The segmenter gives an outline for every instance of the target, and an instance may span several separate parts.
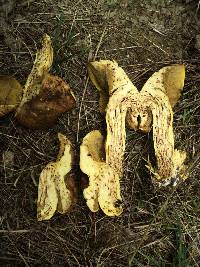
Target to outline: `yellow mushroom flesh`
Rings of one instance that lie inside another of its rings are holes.
[[[117,170],[115,170],[105,162],[105,146],[104,139],[100,132],[96,130],[91,132],[85,136],[81,145],[80,150],[80,167],[83,172],[88,175],[89,179],[89,183],[88,187],[84,189],[83,193],[88,205],[89,209],[93,212],[99,211],[99,206],[105,214],[109,216],[119,216],[122,212],[122,207],[121,202],[119,176]]]
[[[37,213],[37,217],[39,221],[46,220],[50,219],[56,211],[63,214],[70,210],[74,204],[76,200],[76,188],[74,178],[70,172],[72,168],[74,155],[71,143],[64,135],[59,133],[58,136],[60,143],[60,148],[58,156],[56,162],[50,162],[42,171],[40,175],[39,182],[38,190]]]
[[[53,62],[53,50],[50,37],[46,34],[45,34],[43,38],[41,47],[42,48],[37,51],[35,60],[31,72],[28,77],[25,86],[22,100],[18,109],[18,113],[19,112],[21,107],[27,102],[33,98],[33,97],[38,95],[41,89],[41,83],[45,76],[48,73]]]
[[[145,84],[140,92],[136,88],[129,79],[123,70],[118,66],[116,62],[105,60],[89,63],[89,74],[93,83],[97,87],[100,92],[107,91],[109,95],[109,100],[106,106],[107,137],[105,146],[106,150],[106,163],[118,173],[120,178],[123,173],[122,164],[124,155],[126,135],[125,128],[125,122],[130,128],[148,133],[153,128],[153,134],[154,146],[157,163],[155,170],[150,165],[148,167],[154,175],[153,180],[159,184],[166,184],[176,181],[180,178],[185,179],[184,171],[185,167],[183,163],[186,157],[186,152],[174,150],[173,117],[173,113],[172,108],[180,97],[180,93],[183,88],[185,75],[184,65],[174,65],[162,68],[159,72],[154,73]],[[108,88],[102,87],[107,84]]]

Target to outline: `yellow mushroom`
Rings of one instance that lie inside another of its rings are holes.
[[[28,128],[40,129],[47,128],[53,125],[61,114],[75,107],[76,103],[75,97],[69,85],[63,81],[60,77],[49,74],[49,71],[53,62],[53,50],[50,38],[46,33],[43,38],[42,47],[37,52],[33,67],[28,77],[24,88],[22,88],[18,81],[12,77],[8,76],[0,76],[0,117],[14,110],[17,110],[15,116],[19,123]]]
[[[29,128],[47,128],[54,124],[60,115],[74,107],[76,103],[75,97],[73,93],[68,84],[65,83],[60,77],[49,74],[49,71],[53,61],[53,50],[50,37],[48,35],[44,35],[42,44],[42,48],[38,50],[36,56],[34,64],[30,74],[26,82],[24,89],[22,100],[17,110],[16,114],[16,118],[19,122],[21,124]]]
[[[37,213],[37,217],[39,221],[46,220],[50,219],[54,214],[57,211],[62,214],[68,212],[76,202],[77,194],[75,183],[74,176],[71,172],[72,167],[74,158],[74,155],[71,142],[62,134],[58,132],[58,136],[60,143],[60,149],[57,158],[56,162],[50,162],[42,171],[40,175],[39,182],[38,190]]]
[[[100,207],[106,215],[111,216],[117,216],[122,213],[122,209],[120,191],[119,177],[118,172],[108,165],[105,161],[105,152],[104,139],[100,132],[96,130],[89,133],[85,136],[81,145],[80,150],[80,167],[83,172],[89,176],[89,186],[84,189],[83,193],[86,200],[88,206],[92,212],[98,211]]]
[[[120,178],[123,173],[122,164],[124,155],[126,135],[125,124],[130,128],[148,133],[153,128],[153,136],[155,153],[157,160],[157,164],[156,168],[148,167],[154,175],[154,181],[164,185],[171,182],[175,182],[180,178],[185,179],[186,177],[184,173],[185,167],[183,163],[186,157],[186,152],[174,150],[173,117],[173,113],[172,108],[178,100],[184,84],[185,73],[185,69],[183,65],[174,65],[162,68],[159,72],[154,73],[145,84],[140,92],[136,88],[132,83],[124,71],[118,65],[115,61],[103,60],[97,62],[92,62],[88,64],[89,75],[93,83],[100,92],[101,98],[103,93],[108,95],[108,102],[101,106],[100,110],[104,109],[106,113],[107,135],[105,146],[106,156],[106,163],[118,173]]]

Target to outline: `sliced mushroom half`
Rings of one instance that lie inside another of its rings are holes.
[[[97,130],[89,133],[85,136],[81,145],[80,150],[80,167],[83,172],[88,175],[89,179],[89,186],[84,189],[83,193],[88,205],[89,209],[93,212],[99,211],[99,206],[107,216],[119,216],[122,212],[122,200],[120,194],[120,187],[119,176],[117,170],[115,170],[105,162],[105,146],[104,139],[101,133]]]
[[[107,99],[103,106],[99,107],[101,111],[103,107],[106,114],[107,132],[107,136],[105,144],[106,158],[106,163],[117,172],[121,178],[123,171],[122,164],[124,155],[126,135],[125,124],[127,124],[131,129],[140,130],[147,133],[153,128],[153,135],[155,154],[157,159],[157,163],[156,167],[149,166],[149,168],[154,175],[154,181],[160,184],[176,183],[178,179],[186,179],[184,172],[185,168],[184,163],[186,156],[185,152],[174,149],[173,118],[173,113],[172,108],[178,100],[184,85],[185,69],[183,65],[174,65],[162,68],[161,70],[153,74],[145,84],[140,92],[136,88],[132,83],[124,71],[118,65],[115,61],[103,60],[89,63],[88,67],[90,76],[93,83],[100,92],[101,98],[103,94],[107,94]]]
[[[74,205],[76,201],[77,197],[77,193],[74,174],[71,172],[73,164],[74,158],[73,148],[71,143],[63,134],[59,133],[58,136],[60,143],[60,149],[57,158],[56,162],[50,162],[42,171],[40,175],[39,182],[38,190],[37,213],[37,217],[39,221],[46,220],[50,219],[56,211],[63,214],[69,211]]]
[[[75,97],[69,85],[63,81],[60,77],[49,74],[49,71],[53,61],[53,50],[50,37],[47,35],[45,35],[42,44],[42,48],[38,50],[36,56],[34,64],[31,72],[26,82],[23,95],[22,100],[17,110],[16,114],[16,118],[18,122],[26,127],[30,128],[39,129],[47,128],[53,125],[61,114],[75,107],[76,102]]]

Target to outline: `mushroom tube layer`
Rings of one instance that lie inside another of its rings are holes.
[[[140,92],[137,89],[132,83],[124,71],[118,65],[115,61],[103,60],[89,63],[88,69],[91,80],[100,93],[100,110],[105,112],[107,127],[107,136],[105,144],[105,149],[106,157],[105,162],[113,169],[117,171],[120,178],[123,173],[122,165],[124,156],[126,135],[125,124],[127,124],[131,129],[140,130],[147,133],[152,129],[153,133],[154,149],[157,162],[154,168],[150,165],[148,167],[153,174],[153,181],[161,185],[165,185],[172,182],[177,182],[177,180],[186,178],[184,162],[186,156],[185,152],[174,149],[173,118],[173,113],[172,108],[178,100],[184,85],[185,69],[183,65],[174,65],[162,68],[161,70],[153,74],[147,81]]]
[[[65,136],[60,133],[59,132],[58,136],[60,143],[60,149],[57,158],[56,162],[50,162],[42,171],[40,175],[39,181],[38,192],[37,211],[37,215],[38,221],[47,220],[53,216],[56,211],[63,214],[70,210],[75,203],[76,202],[77,194],[74,177],[70,172],[72,168],[73,162],[74,157],[71,143]]]

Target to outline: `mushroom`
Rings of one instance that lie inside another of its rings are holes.
[[[20,102],[22,97],[22,87],[18,81],[14,78],[10,76],[5,76],[1,75],[0,78],[0,117],[5,115],[10,112],[16,109]]]
[[[186,157],[186,152],[174,150],[173,117],[173,113],[172,108],[178,100],[184,85],[185,69],[183,65],[174,65],[162,68],[159,72],[154,73],[145,84],[140,92],[136,88],[132,83],[124,71],[118,65],[115,61],[103,60],[92,62],[88,64],[89,75],[93,83],[100,92],[100,99],[107,100],[103,95],[107,96],[108,102],[104,101],[102,106],[102,100],[100,100],[100,110],[105,110],[107,127],[107,136],[105,144],[106,158],[106,163],[113,169],[117,171],[120,178],[123,173],[122,165],[124,156],[126,135],[125,126],[126,123],[131,129],[140,130],[144,132],[148,132],[153,128],[153,136],[155,153],[157,160],[157,165],[155,169],[151,165],[147,166],[154,175],[153,181],[161,185],[165,185],[171,182],[176,183],[179,178],[186,179],[185,168],[183,163]]]
[[[26,82],[24,89],[22,100],[18,108],[17,107],[16,118],[19,123],[29,128],[39,129],[51,127],[55,122],[61,114],[73,108],[76,102],[75,97],[73,93],[68,84],[66,84],[60,77],[49,74],[49,71],[53,61],[53,50],[50,37],[48,35],[44,35],[42,44],[42,48],[37,51],[36,58],[31,72]]]
[[[47,220],[51,218],[57,210],[61,214],[68,212],[74,205],[76,201],[77,197],[77,193],[74,176],[71,172],[72,167],[74,159],[74,155],[71,142],[62,134],[58,132],[58,136],[60,143],[60,149],[57,158],[56,162],[50,162],[42,171],[40,175],[39,181],[38,192],[37,211],[37,215],[38,221]]]
[[[84,138],[82,143],[80,147],[80,167],[83,172],[89,176],[89,186],[83,190],[83,194],[89,208],[93,212],[98,211],[100,207],[106,215],[111,216],[119,216],[122,212],[120,190],[119,177],[118,172],[108,165],[105,161],[105,152],[104,139],[102,135],[99,131],[95,130],[87,134]]]

